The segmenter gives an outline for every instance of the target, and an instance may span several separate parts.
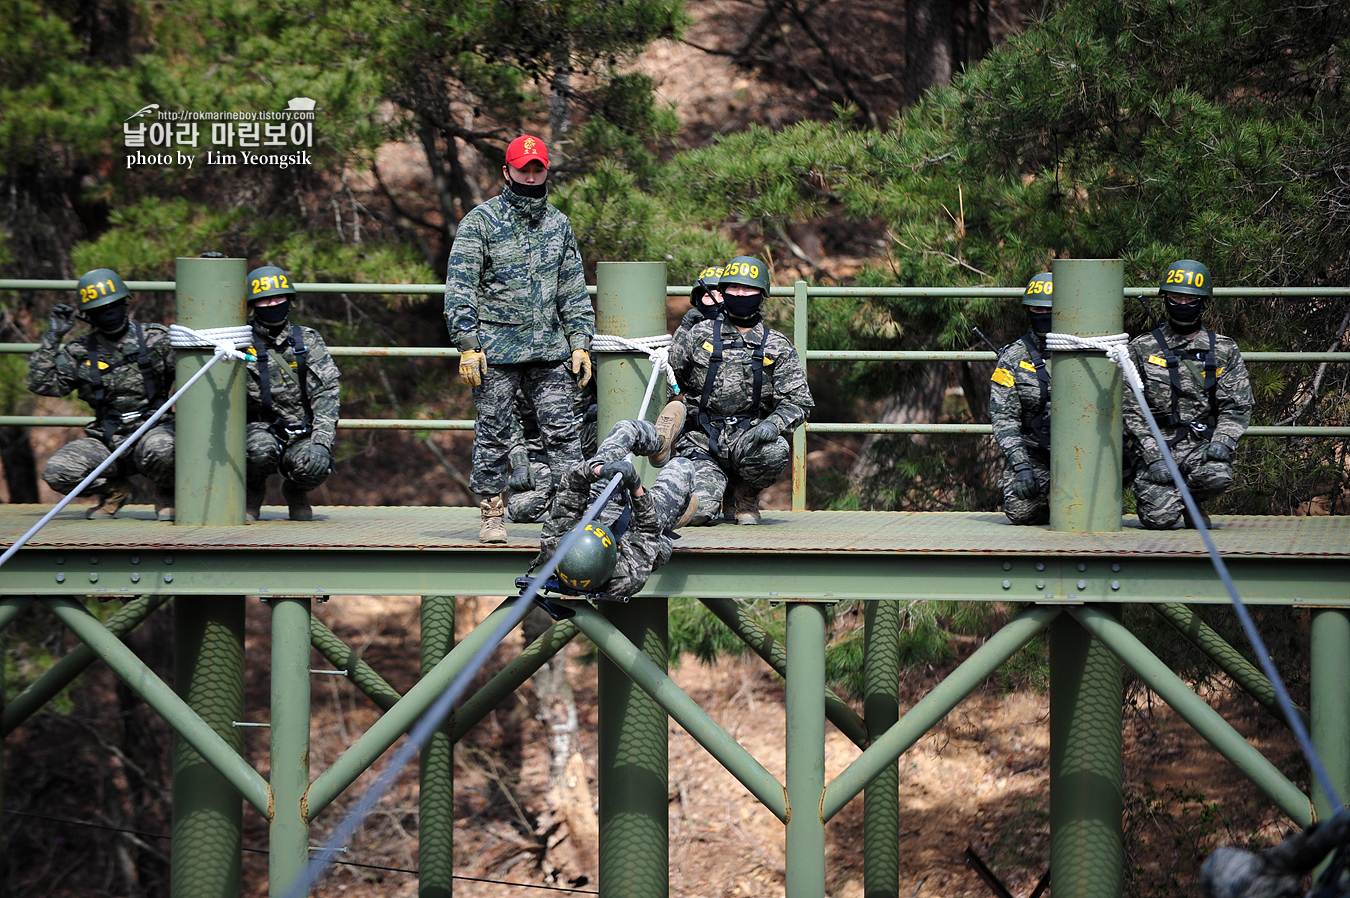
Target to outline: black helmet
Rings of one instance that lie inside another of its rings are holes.
[[[1048,309],[1052,308],[1053,276],[1051,272],[1043,272],[1034,276],[1027,285],[1022,302],[1023,306]]]
[[[580,532],[557,567],[558,577],[562,584],[580,592],[600,592],[604,584],[610,579],[617,560],[617,540],[608,526],[598,521],[592,521]]]
[[[284,269],[274,266],[262,266],[251,271],[248,276],[248,302],[251,303],[262,298],[279,295],[295,296],[295,291],[292,285],[288,274]]]
[[[1174,262],[1169,266],[1162,279],[1160,286],[1160,291],[1201,296],[1207,298],[1212,297],[1212,283],[1209,269],[1203,264],[1195,260],[1183,259]]]
[[[131,295],[123,280],[114,270],[101,268],[86,272],[78,281],[77,288],[79,299],[79,311],[84,312],[126,299]]]

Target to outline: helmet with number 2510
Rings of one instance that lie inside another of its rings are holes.
[[[1212,296],[1212,287],[1210,271],[1204,264],[1194,260],[1184,259],[1173,262],[1166,271],[1160,284],[1160,291],[1167,292],[1194,295],[1208,298]]]

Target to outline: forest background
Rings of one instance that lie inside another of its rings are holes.
[[[7,277],[66,278],[106,265],[129,279],[172,279],[174,257],[213,250],[287,268],[296,281],[439,282],[459,218],[498,189],[504,144],[523,129],[545,137],[554,159],[551,200],[573,218],[591,282],[596,261],[667,260],[671,283],[689,283],[698,269],[742,252],[771,259],[776,283],[1019,286],[1057,257],[1122,257],[1128,284],[1151,286],[1173,258],[1204,260],[1221,286],[1345,286],[1350,275],[1350,115],[1341,69],[1350,45],[1350,10],[1342,2],[915,0],[673,0],[505,2],[486,0],[233,2],[124,0],[14,0],[0,8],[0,273]],[[987,438],[811,438],[810,508],[985,510],[997,508],[998,451]],[[318,100],[312,165],[208,166],[182,166],[128,165],[122,124],[149,102],[180,110],[280,110],[297,95]],[[988,365],[812,365],[817,421],[986,421]],[[467,505],[467,438],[451,434],[343,432],[321,503]],[[990,300],[848,300],[812,304],[812,347],[894,349],[973,348],[972,325],[1011,341],[1025,326],[1017,304]],[[1276,514],[1345,513],[1348,501],[1345,440],[1248,438],[1238,456],[1239,484],[1214,511]],[[367,360],[343,363],[344,416],[471,417],[472,399],[443,362]],[[447,344],[439,297],[303,296],[295,314],[337,344]],[[1347,302],[1247,298],[1212,303],[1207,322],[1249,349],[1342,350],[1350,321]],[[1345,424],[1347,370],[1316,365],[1251,365],[1258,423]],[[906,617],[916,665],[948,662],[999,616],[965,619],[953,608],[913,608]],[[6,501],[46,501],[35,472],[65,434],[0,427]],[[165,742],[104,721],[98,731],[146,773],[137,812],[163,813],[153,785]],[[0,292],[0,341],[37,341],[57,294]],[[37,623],[7,652],[10,691],[32,678],[62,646],[58,628]],[[68,411],[24,391],[22,357],[0,356],[0,414]],[[157,895],[156,855],[126,844],[107,850],[109,877]],[[707,619],[689,611],[684,646],[710,657],[732,650]],[[841,690],[856,679],[856,642],[843,612],[832,661]],[[171,319],[170,295],[140,294],[133,312],[145,320]],[[1303,670],[1298,622],[1282,622],[1290,670]],[[1160,309],[1133,302],[1126,309],[1130,332],[1145,331]],[[50,880],[23,879],[33,894],[49,893]]]

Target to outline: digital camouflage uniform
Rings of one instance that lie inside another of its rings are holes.
[[[1020,338],[1002,350],[991,378],[990,415],[994,438],[1006,458],[1006,465],[998,484],[1002,492],[1005,513],[1013,524],[1042,524],[1049,520],[1048,498],[1050,485],[1049,450],[1049,430],[1050,364],[1047,354],[1042,367],[1046,378],[1043,384],[1031,352]],[[1016,466],[1030,465],[1039,490],[1036,496],[1029,499],[1020,498],[1012,490]],[[1029,330],[1030,340],[1041,340]],[[1035,425],[1043,421],[1043,430]]]
[[[462,351],[481,347],[489,369],[472,393],[477,408],[470,489],[483,496],[499,495],[506,487],[509,448],[521,441],[521,427],[513,399],[518,388],[530,397],[536,411],[544,449],[556,471],[568,469],[583,458],[579,437],[571,422],[578,388],[565,363],[575,349],[589,350],[594,330],[594,312],[586,290],[581,257],[569,218],[542,198],[524,198],[509,189],[475,208],[460,222],[448,262],[444,312],[451,337]]]
[[[139,324],[129,319],[125,333],[114,341],[102,335],[79,338],[62,345],[61,337],[49,331],[43,338],[39,349],[31,354],[26,386],[39,395],[62,397],[73,391],[95,410],[96,420],[84,428],[87,436],[65,445],[50,458],[41,476],[58,493],[66,494],[99,465],[172,394],[175,374],[175,357],[167,328],[158,324]],[[165,498],[174,495],[174,434],[172,413],[168,413],[123,456],[88,487],[87,493],[101,493],[110,481],[120,480],[138,472],[144,474]],[[138,326],[143,334],[155,393],[153,401],[147,396],[146,380],[136,360],[139,352]],[[89,348],[91,339],[95,342],[99,374],[103,384],[103,402],[99,404],[91,370]]]
[[[554,481],[542,441],[533,407],[520,391],[516,393],[516,403],[523,429],[523,443],[514,444],[510,453],[511,469],[515,469],[518,453],[525,452],[535,485],[529,490],[510,490],[507,506],[508,517],[514,522],[539,522],[549,515],[554,495]],[[579,391],[571,425],[580,431],[584,455],[593,455],[597,450],[598,411],[595,384],[593,380],[588,387]]]
[[[297,357],[291,344],[296,326],[288,323],[274,334],[254,322],[252,356],[247,365],[248,379],[246,464],[248,481],[252,492],[259,495],[268,476],[277,473],[303,491],[313,490],[327,478],[331,468],[309,463],[310,445],[320,445],[332,451],[339,412],[339,372],[319,332],[307,327],[298,327],[306,352],[309,415],[302,400]],[[271,406],[270,413],[263,401],[260,364],[265,349],[268,363]],[[304,424],[310,424],[311,433],[303,434]]]
[[[699,509],[693,523],[716,522],[729,481],[734,478],[757,493],[776,482],[791,459],[791,448],[787,438],[806,420],[814,403],[807,383],[805,370],[789,339],[759,323],[743,336],[735,326],[720,319],[698,321],[672,341],[669,351],[670,363],[687,408],[686,423],[673,454],[695,461],[695,488],[699,496]],[[718,435],[716,445],[699,421],[701,401],[714,348],[713,327],[721,327],[724,354],[710,393],[707,408],[711,429]],[[762,421],[773,422],[780,436],[769,444],[744,439],[747,430]],[[753,408],[753,354],[760,345],[764,346],[759,408]]]
[[[634,596],[644,587],[653,570],[668,562],[674,549],[669,532],[685,511],[694,492],[694,462],[684,458],[673,458],[662,468],[654,486],[645,488],[643,496],[627,496],[633,510],[630,523],[618,541],[616,562],[612,576],[602,587],[604,592],[616,596]],[[623,420],[616,423],[595,456],[569,469],[555,498],[549,520],[542,528],[539,553],[532,567],[551,557],[562,539],[576,524],[602,486],[592,468],[622,459],[629,453],[645,456],[655,453],[661,444],[655,427],[647,421]],[[599,514],[599,520],[611,525],[623,512],[623,504],[612,499]]]
[[[1220,495],[1231,486],[1234,477],[1231,463],[1205,458],[1204,450],[1211,438],[1234,451],[1250,420],[1254,402],[1248,374],[1236,342],[1222,335],[1214,334],[1216,421],[1213,430],[1200,433],[1187,422],[1204,424],[1210,412],[1209,395],[1203,384],[1203,360],[1208,350],[1211,331],[1202,327],[1189,336],[1179,335],[1167,321],[1158,328],[1166,344],[1181,360],[1177,370],[1181,386],[1176,405],[1177,422],[1169,424],[1165,418],[1173,413],[1173,393],[1168,364],[1152,332],[1136,337],[1129,345],[1130,355],[1143,380],[1145,398],[1196,501]],[[1141,524],[1152,529],[1171,528],[1182,515],[1183,503],[1176,485],[1152,483],[1142,478],[1143,473],[1162,457],[1132,390],[1127,390],[1123,406],[1123,424],[1136,452],[1136,474],[1133,485]]]

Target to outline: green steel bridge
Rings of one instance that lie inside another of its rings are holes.
[[[1194,531],[1145,531],[1120,511],[1120,376],[1100,354],[1055,354],[1051,525],[1014,528],[999,514],[804,511],[804,435],[797,433],[793,511],[767,511],[763,527],[686,529],[671,560],[630,603],[572,604],[576,617],[555,623],[470,699],[422,752],[418,887],[423,896],[450,896],[453,871],[453,744],[580,632],[599,648],[599,889],[606,898],[668,895],[667,717],[679,723],[784,824],[787,895],[796,898],[825,895],[825,824],[854,798],[863,795],[865,893],[870,898],[899,892],[898,758],[1031,638],[1047,633],[1050,653],[1050,866],[1058,898],[1115,898],[1123,887],[1121,673],[1129,667],[1299,826],[1332,810],[1317,785],[1305,795],[1119,622],[1123,603],[1147,603],[1261,704],[1278,712],[1271,683],[1195,615],[1193,605],[1229,601]],[[537,531],[515,524],[505,547],[478,545],[476,508],[319,507],[314,525],[282,522],[270,508],[256,525],[243,523],[243,378],[240,369],[221,363],[178,404],[177,523],[157,524],[151,509],[133,507],[118,520],[91,525],[73,510],[58,516],[0,570],[0,627],[40,601],[83,642],[2,710],[0,733],[9,734],[92,663],[102,660],[175,729],[171,892],[175,898],[239,895],[243,816],[248,805],[269,822],[269,892],[280,897],[300,875],[309,856],[309,824],[413,725],[508,613],[506,603],[454,645],[454,595],[503,596],[536,553]],[[1218,516],[1213,535],[1246,602],[1309,608],[1311,620],[1311,731],[1337,790],[1350,794],[1350,518]],[[786,777],[782,783],[666,676],[667,598],[696,596],[786,680]],[[902,717],[898,698],[900,602],[935,600],[1018,603],[1023,610]],[[357,594],[422,596],[422,679],[402,696],[310,613],[313,600]],[[334,764],[312,776],[309,763],[310,648],[317,649],[384,713]],[[271,764],[267,780],[241,757],[245,597],[267,600],[272,613]],[[1055,331],[1096,336],[1122,331],[1122,266],[1115,260],[1057,260]],[[596,290],[599,332],[632,337],[664,332],[666,287],[663,263],[601,263]],[[244,259],[179,259],[176,282],[132,283],[132,289],[175,289],[180,323],[197,329],[242,323]],[[866,673],[862,716],[825,687],[826,608],[841,599],[865,599]],[[605,353],[597,359],[601,428],[635,412],[651,367],[643,354]],[[174,602],[174,683],[163,683],[120,639],[172,598]],[[993,353],[839,353],[808,350],[805,308],[813,288],[795,286],[796,339],[806,359],[855,358],[901,361],[987,360]],[[788,606],[785,644],[763,631],[737,602],[751,597],[781,600]],[[844,772],[825,781],[825,726],[835,726],[862,750]],[[0,543],[10,545],[47,510],[45,506],[0,505]],[[811,431],[934,432],[936,425],[809,425]],[[346,421],[348,427],[472,428],[472,422]],[[211,350],[178,350],[179,382],[200,369]],[[100,623],[82,604],[86,598],[125,600],[112,619]],[[1272,361],[1350,361],[1350,353],[1266,353]],[[1276,434],[1347,436],[1350,428],[1264,428]],[[0,289],[59,289],[74,282],[0,281]],[[439,285],[366,285],[369,292],[438,292]],[[86,419],[4,418],[0,423],[65,425]],[[451,350],[385,350],[378,354],[455,355]],[[912,290],[919,295],[971,295],[979,290]],[[335,293],[355,285],[296,285]]]

